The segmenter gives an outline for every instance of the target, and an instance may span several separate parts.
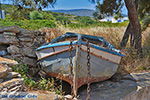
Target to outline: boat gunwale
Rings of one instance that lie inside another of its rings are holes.
[[[70,48],[66,48],[68,49],[64,49],[60,51],[56,51],[50,54],[39,59],[38,60],[38,61],[48,57],[62,53],[70,50]],[[73,47],[72,50],[76,48],[74,47]]]
[[[64,49],[60,51],[52,53],[37,60],[40,61],[41,60],[49,57],[52,56],[65,52],[70,50],[70,48],[66,48],[68,49]],[[121,63],[117,63],[108,59],[103,57],[99,55],[99,56],[91,52],[90,53],[90,54],[104,60],[111,62],[115,64],[119,64],[118,65]],[[81,48],[80,48],[82,51],[87,52],[87,51]],[[73,47],[73,51],[75,48],[76,47]],[[95,49],[94,47],[93,49]],[[109,52],[108,54],[110,54]],[[103,51],[102,50],[102,52],[103,52]],[[107,52],[106,51],[106,53],[107,53]],[[119,57],[120,57],[120,56],[119,55]]]
[[[70,46],[70,42],[63,42],[63,45],[62,42],[58,42],[60,43],[55,43],[51,45],[50,44],[45,46],[42,46],[36,49],[36,51],[41,51],[41,50],[50,48],[55,47],[59,47]],[[103,51],[114,55],[121,56],[121,57],[126,56],[124,55],[119,52],[114,51],[109,49],[103,48],[94,44],[90,44],[89,43],[90,47]],[[75,41],[73,41],[72,45],[86,45],[86,42],[80,41],[81,42]],[[68,43],[69,43],[69,44],[68,45]],[[54,46],[54,44],[55,44],[55,45]],[[57,44],[58,44],[58,45],[57,46]]]
[[[108,59],[103,57],[99,55],[99,56],[95,54],[92,52],[90,52],[90,54],[97,57],[106,61],[112,62],[112,63],[120,65],[119,64],[121,63],[117,63]],[[87,52],[87,51],[81,48],[82,51]]]

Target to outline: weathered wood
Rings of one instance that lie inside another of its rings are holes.
[[[89,83],[101,81],[105,80],[109,78],[117,71],[118,65],[117,63],[114,63],[108,60],[102,59],[92,54],[90,54],[90,58],[91,67],[90,71],[91,73],[91,77],[88,77],[87,62],[87,51],[85,50],[81,50],[81,48],[88,49],[84,47],[86,46],[80,46],[80,48],[77,47],[77,48],[73,50],[72,52],[72,56],[73,68],[74,78],[71,74],[70,70],[70,58],[69,60],[70,53],[69,51],[65,51],[58,54],[52,55],[54,56],[49,56],[45,58],[40,60],[39,62],[41,65],[43,70],[50,75],[54,77],[56,77],[67,82],[72,85],[73,85],[74,93],[74,95],[76,95],[78,88],[83,85]],[[94,51],[92,51],[96,49],[91,48],[91,52],[99,54],[103,56],[106,55],[108,55],[104,57],[112,58],[111,57],[115,59],[112,59],[117,61],[115,62],[120,62],[121,59],[122,58],[117,55],[113,55],[108,53],[102,52],[100,50]],[[113,57],[117,57],[117,59],[116,59]],[[51,48],[50,48],[48,49],[53,49]],[[77,51],[76,49],[77,49],[79,50]],[[62,50],[61,47],[60,49]],[[38,53],[40,53],[39,51]],[[111,58],[110,60],[112,60]],[[42,53],[42,50],[41,51]]]
[[[65,49],[55,52],[49,54],[45,56],[38,59],[39,60],[46,58],[51,56],[56,55],[60,53],[61,53],[71,50],[68,48],[66,49]]]

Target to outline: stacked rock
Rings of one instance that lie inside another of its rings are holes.
[[[16,65],[17,63],[16,61],[0,57],[0,90],[1,94],[3,91],[3,93],[16,92],[23,91],[23,78],[20,77],[22,76],[18,73],[12,71],[11,67],[7,67],[11,65]]]
[[[13,26],[11,27],[7,27],[0,29],[0,56],[1,56],[12,59],[16,59],[20,63],[27,64],[32,66],[36,66],[36,58],[37,60],[35,53],[35,49],[41,45],[41,44],[45,43],[45,33],[38,31],[29,31],[21,28],[15,27],[17,26]]]

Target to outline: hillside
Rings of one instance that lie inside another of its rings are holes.
[[[59,26],[69,27],[72,28],[95,27],[99,26],[104,27],[111,27],[126,26],[128,22],[122,23],[114,23],[116,24],[109,22],[99,22],[99,21],[94,19],[93,17],[88,17],[91,16],[92,16],[92,12],[94,12],[94,10],[85,9],[81,9],[63,10],[55,10],[55,12],[49,11],[37,11],[33,9],[27,8],[21,9],[23,10],[18,10],[18,8],[17,6],[9,5],[2,5],[2,8],[5,12],[6,16],[7,17],[3,20],[0,19],[0,26],[19,26],[19,27],[31,30],[34,30],[39,29],[45,27],[51,28],[55,28]],[[71,15],[71,12],[75,12],[73,13],[77,15]],[[68,14],[62,13],[63,12],[68,12]]]
[[[50,11],[55,12],[67,14],[79,16],[86,16],[93,17],[93,13],[96,11],[89,9],[71,9],[69,10],[52,10]]]

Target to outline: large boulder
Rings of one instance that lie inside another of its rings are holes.
[[[134,73],[124,76],[121,80],[117,82],[112,82],[114,81],[108,80],[103,82],[99,82],[97,83],[91,84],[90,89],[91,87],[90,98],[92,100],[149,100],[150,96],[150,73],[146,72],[148,73]],[[87,96],[86,89],[82,89],[80,90],[79,91],[79,99],[84,100],[85,100]]]

